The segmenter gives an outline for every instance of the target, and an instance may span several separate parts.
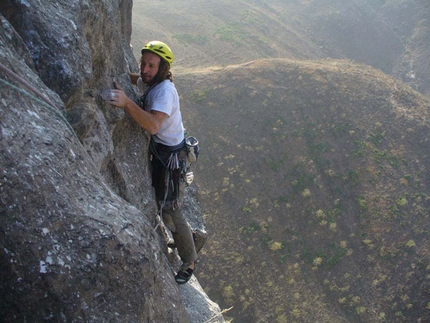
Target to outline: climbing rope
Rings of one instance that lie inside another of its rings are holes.
[[[0,77],[0,83],[1,83],[26,96],[30,98],[54,113],[60,117],[66,124],[68,128],[72,131],[76,139],[78,139],[74,130],[68,121],[65,117],[55,106],[50,100],[45,97],[37,90],[27,82],[20,77],[12,71],[2,64],[0,62],[0,70],[8,74],[22,84],[27,88],[37,95],[37,97],[29,92],[14,85]]]

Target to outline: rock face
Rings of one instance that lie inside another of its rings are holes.
[[[417,22],[406,28],[404,36],[411,40],[406,43],[406,49],[394,70],[394,74],[401,78],[403,82],[409,85],[413,88],[430,97],[430,80],[428,76],[430,75],[430,64],[428,64],[430,57],[430,2],[423,0],[414,2],[411,6],[406,3],[401,3],[390,12],[392,19],[398,21],[401,19],[404,21]]]
[[[224,322],[218,306],[209,300],[195,278],[192,283],[180,288],[174,281],[175,254],[169,253],[159,232],[154,230],[156,213],[147,166],[148,136],[121,110],[105,105],[96,93],[111,86],[114,77],[130,96],[134,93],[127,76],[129,71],[137,71],[137,65],[129,47],[130,40],[132,0],[94,2],[90,1],[15,1],[3,1],[0,5],[0,79],[1,83],[0,138],[0,185],[1,297],[0,314],[5,321],[124,322],[202,322],[215,317],[211,322]],[[202,223],[200,214],[192,213],[194,223]],[[194,200],[193,211],[199,211]],[[181,294],[188,298],[185,303]]]

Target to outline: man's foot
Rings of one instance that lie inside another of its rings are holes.
[[[188,282],[192,276],[195,269],[195,263],[192,263],[188,268],[184,269],[181,268],[181,269],[177,274],[175,277],[175,281],[179,284],[184,284]],[[184,267],[183,265],[182,267]]]

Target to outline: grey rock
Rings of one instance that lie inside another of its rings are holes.
[[[82,1],[28,1],[5,1],[0,4],[0,78],[1,82],[0,139],[0,186],[1,296],[0,315],[6,321],[127,322],[204,322],[219,315],[217,322],[223,322],[218,306],[209,300],[196,280],[181,289],[173,279],[177,259],[172,259],[159,232],[154,231],[156,210],[149,178],[147,155],[148,135],[121,110],[106,105],[97,95],[102,89],[111,87],[114,77],[131,97],[135,91],[129,84],[127,73],[138,68],[129,46],[131,29],[132,0],[96,2]],[[202,226],[201,213],[193,215]]]

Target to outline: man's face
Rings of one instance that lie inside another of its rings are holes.
[[[161,59],[158,55],[149,51],[144,51],[141,58],[140,69],[140,74],[144,83],[146,84],[150,84],[156,75],[158,71]]]

